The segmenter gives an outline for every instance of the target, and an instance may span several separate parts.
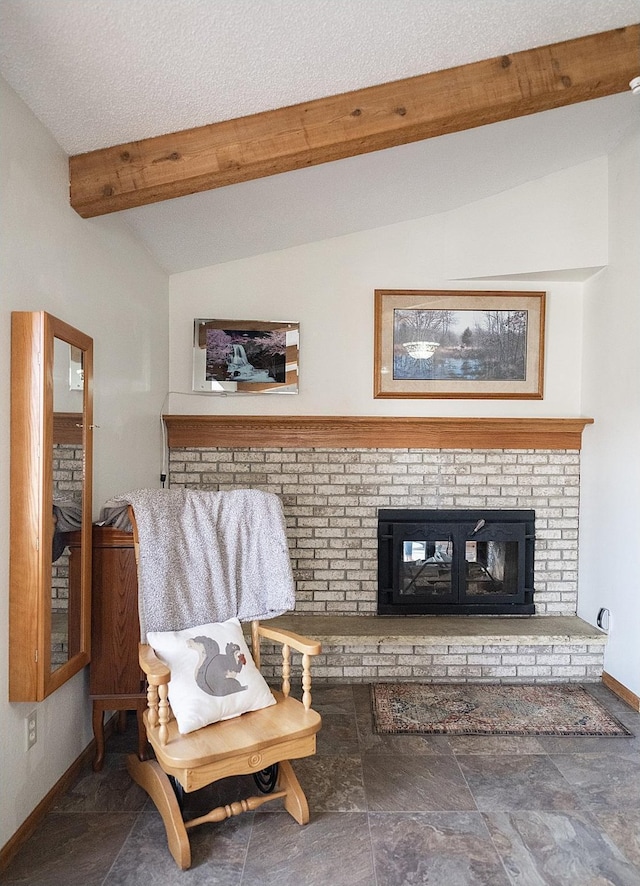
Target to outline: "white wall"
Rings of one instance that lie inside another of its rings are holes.
[[[132,487],[157,485],[160,468],[159,414],[166,391],[168,374],[168,280],[117,218],[84,221],[68,205],[68,173],[66,157],[47,132],[5,82],[0,80],[2,119],[0,151],[0,270],[2,281],[0,296],[0,416],[9,415],[10,381],[10,311],[15,310],[46,310],[94,338],[95,376],[95,424],[94,491],[94,518],[105,498]],[[4,845],[47,792],[92,739],[86,669],[40,704],[8,704],[8,695],[9,421],[0,423],[0,642],[3,652],[0,662],[0,745],[2,752],[0,771],[0,846]],[[26,752],[24,716],[36,706],[38,714],[38,741],[34,748]]]
[[[612,155],[566,170],[449,213],[172,276],[170,283],[170,384],[171,394],[168,412],[214,414],[352,414],[594,417],[583,436],[580,535],[579,615],[594,625],[600,606],[611,610],[611,627],[605,665],[607,672],[640,696],[640,581],[638,563],[640,531],[640,346],[640,137],[637,123]],[[466,288],[545,289],[547,294],[545,398],[541,401],[373,400],[373,289],[378,288]],[[190,395],[192,323],[195,317],[298,320],[301,324],[300,395],[240,396]],[[570,269],[605,267],[584,283],[585,275]]]
[[[170,390],[186,394],[171,396],[167,413],[278,414],[546,416],[567,417],[580,415],[582,283],[557,281],[573,269],[605,265],[607,260],[607,165],[604,157],[519,187],[452,212],[171,276],[170,286]],[[545,398],[541,401],[455,400],[373,400],[373,291],[377,288],[437,289],[452,288],[547,290]],[[193,319],[199,318],[295,320],[301,323],[300,390],[299,395],[191,395]],[[474,277],[513,277],[491,282],[470,279]],[[528,274],[549,278],[530,281],[515,278]]]
[[[637,119],[631,131],[609,158],[609,195],[610,265],[585,286],[584,362],[583,369],[583,410],[596,419],[592,430],[585,437],[582,465],[582,503],[580,521],[579,615],[593,624],[600,606],[610,609],[610,626],[604,670],[640,697],[640,456],[640,240],[640,125]]]

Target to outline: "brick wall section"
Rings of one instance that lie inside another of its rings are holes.
[[[55,444],[53,448],[53,493],[54,499],[73,500],[80,502],[82,497],[84,464],[82,447],[74,444]],[[69,553],[68,548],[52,566],[52,610],[66,610],[68,606],[68,569]]]
[[[170,451],[170,486],[219,491],[242,487],[257,488],[278,494],[283,504],[297,591],[296,612],[341,615],[376,612],[377,578],[377,512],[379,508],[510,508],[533,509],[536,513],[535,605],[537,615],[574,615],[577,603],[578,522],[580,453],[576,450],[445,450],[387,449],[175,448]],[[484,667],[510,667],[509,664],[488,664]]]
[[[312,659],[313,681],[320,683],[391,681],[398,679],[431,682],[541,683],[598,682],[602,676],[605,637],[600,642],[546,643],[543,637],[537,645],[489,642],[448,643],[444,640],[436,645],[395,645],[385,644],[339,645],[323,644],[323,652]],[[261,671],[271,683],[278,683],[281,657],[278,649],[263,642],[261,661]],[[300,657],[293,654],[292,659],[292,685],[300,681],[301,670]]]
[[[66,444],[58,443],[53,446],[53,498],[81,500],[83,484],[84,464],[82,447],[74,444]],[[52,613],[68,611],[69,567],[69,550],[67,547],[64,552],[52,566],[51,587]],[[66,628],[57,633],[54,626],[52,630],[51,657],[51,664],[55,666],[65,663],[68,659],[68,638]]]

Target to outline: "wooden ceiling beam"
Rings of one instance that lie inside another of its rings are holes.
[[[404,144],[626,91],[630,80],[640,73],[640,24],[626,27],[287,107],[85,153],[70,158],[70,190],[72,207],[82,216],[87,218]]]

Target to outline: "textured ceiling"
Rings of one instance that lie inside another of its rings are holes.
[[[0,71],[69,154],[239,116],[639,22],[640,0],[339,0],[63,0],[0,0]],[[608,152],[638,108],[638,100],[626,94],[436,139],[120,213],[168,271],[178,271],[442,211]]]

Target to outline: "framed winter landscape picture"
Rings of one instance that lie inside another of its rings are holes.
[[[193,357],[193,391],[224,393],[298,393],[299,324],[295,322],[203,319],[194,319]]]
[[[374,370],[374,397],[379,398],[472,398],[543,399],[545,292],[375,290]]]

